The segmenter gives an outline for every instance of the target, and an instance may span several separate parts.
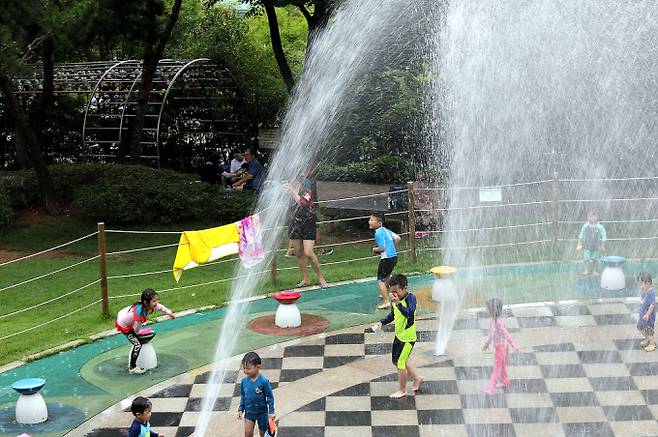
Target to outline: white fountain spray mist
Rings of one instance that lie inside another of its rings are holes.
[[[494,282],[481,280],[481,266],[503,262],[522,263],[554,250],[558,259],[575,259],[575,242],[562,243],[560,239],[575,239],[587,208],[603,209],[602,220],[624,213],[626,218],[650,215],[650,202],[626,204],[621,212],[619,203],[596,200],[622,196],[611,183],[582,180],[654,175],[658,129],[658,90],[655,71],[658,56],[658,3],[651,1],[613,1],[543,0],[528,2],[515,1],[445,0],[445,12],[436,18],[433,53],[434,143],[436,150],[449,150],[452,161],[446,198],[450,209],[442,238],[443,263],[459,268],[457,287],[463,303],[464,294],[505,297],[506,287],[496,288]],[[582,202],[571,200],[551,204],[551,183],[501,187],[499,201],[485,202],[478,187],[551,180],[556,172],[564,181],[560,182],[560,199],[595,199]],[[560,223],[559,236],[550,225],[556,212]],[[653,187],[642,187],[644,196],[656,196],[655,181]],[[438,342],[446,342],[451,329],[438,333]],[[531,276],[524,274],[526,290],[532,288]],[[489,246],[483,249],[463,249],[475,246]],[[522,299],[539,299],[529,294]]]
[[[299,80],[292,102],[283,122],[281,144],[269,168],[267,184],[273,181],[294,181],[315,161],[320,150],[331,148],[332,136],[337,130],[336,120],[341,106],[352,83],[365,69],[373,52],[381,43],[384,35],[395,35],[397,19],[407,12],[413,3],[406,0],[356,0],[347,2],[337,11],[329,27],[315,38],[305,66],[304,72]],[[236,271],[236,279],[231,286],[231,300],[221,327],[214,357],[214,366],[208,384],[195,432],[196,437],[216,434],[209,431],[210,417],[214,404],[227,373],[226,360],[233,354],[240,332],[245,326],[248,304],[238,302],[250,297],[261,282],[263,272],[239,266]],[[269,256],[266,261],[270,261],[281,240],[288,208],[291,202],[290,194],[280,188],[269,188],[259,196],[256,211],[260,211],[260,219],[263,230],[263,245]],[[268,184],[274,187],[278,184]]]

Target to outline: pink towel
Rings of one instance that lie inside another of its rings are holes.
[[[238,245],[239,247],[239,254],[242,264],[246,268],[250,268],[260,263],[264,258],[264,250],[261,239],[260,224],[258,216],[250,216],[241,220],[238,224],[238,231],[240,238]]]

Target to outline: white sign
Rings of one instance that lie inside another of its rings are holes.
[[[500,187],[489,187],[487,188],[479,188],[479,194],[480,202],[502,202],[502,193]]]
[[[277,149],[280,139],[279,138],[279,129],[269,129],[259,128],[259,147],[263,149]]]

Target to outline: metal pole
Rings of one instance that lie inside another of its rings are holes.
[[[415,220],[415,206],[414,193],[413,182],[407,182],[408,196],[408,223],[409,239],[411,254],[411,259],[414,264],[417,260],[416,243],[416,237],[415,233],[416,229]]]
[[[97,223],[98,235],[99,265],[100,275],[100,281],[102,304],[103,317],[109,317],[109,309],[108,286],[107,277],[106,254],[105,227],[104,222]]]
[[[554,253],[557,253],[558,229],[560,213],[560,207],[559,203],[560,193],[560,187],[559,174],[556,170],[553,174],[552,191],[552,236]]]

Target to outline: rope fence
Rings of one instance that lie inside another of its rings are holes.
[[[35,257],[49,252],[54,251],[73,244],[91,237],[97,235],[97,232],[93,232],[93,233],[86,235],[59,245],[28,255],[15,259],[0,263],[0,267]]]
[[[443,252],[451,250],[480,250],[557,243],[574,243],[578,238],[563,238],[556,233],[558,225],[581,225],[582,221],[562,220],[555,215],[549,220],[494,226],[470,227],[451,229],[428,229],[421,233],[441,235],[449,233],[489,232],[533,228],[541,230],[540,238],[491,244],[469,245],[454,247],[417,247],[416,221],[418,216],[442,212],[499,209],[509,209],[514,212],[519,208],[543,205],[569,205],[602,202],[615,202],[658,201],[658,197],[616,197],[608,199],[559,199],[559,190],[555,190],[555,183],[608,182],[658,180],[658,176],[642,178],[590,179],[555,179],[476,187],[426,187],[414,188],[412,183],[407,183],[407,188],[385,192],[319,201],[317,204],[330,204],[407,193],[407,204],[405,209],[385,212],[387,217],[402,216],[407,225],[399,235],[407,240],[407,248],[400,250],[398,254],[410,254],[412,262],[416,262],[416,255],[420,252]],[[180,236],[181,231],[163,231],[106,229],[100,223],[97,231],[41,251],[1,263],[0,267],[27,260],[66,247],[94,236],[98,236],[99,254],[58,269],[2,287],[0,292],[17,288],[58,274],[99,259],[99,277],[78,287],[32,305],[0,315],[0,321],[61,300],[100,284],[101,298],[46,321],[16,332],[4,334],[0,341],[32,331],[71,316],[100,303],[107,316],[108,301],[139,296],[140,292],[109,296],[108,282],[173,273],[171,268],[142,272],[108,275],[105,263],[107,257],[128,254],[134,254],[178,247],[179,242],[111,251],[105,249],[105,234],[148,235],[165,235]],[[537,186],[553,183],[553,198],[520,202],[437,208],[416,208],[415,193],[422,192],[468,190]],[[161,289],[160,293],[174,292],[229,282],[239,279],[270,274],[274,281],[278,272],[297,270],[297,266],[277,268],[275,256],[272,268],[237,276],[232,276],[199,283]],[[359,245],[372,242],[372,238],[318,244],[317,249]],[[325,267],[379,259],[378,255],[367,256],[319,263],[321,267]],[[345,223],[368,219],[370,215],[349,216],[318,221],[318,225]],[[636,224],[658,223],[658,218],[618,220],[601,221],[605,224]],[[621,235],[607,240],[621,242],[658,240],[658,236],[646,235],[631,237]],[[203,264],[197,268],[208,268],[222,264],[239,262],[239,257],[229,257]],[[285,248],[274,248],[269,254],[284,252]],[[542,238],[544,231],[540,229],[549,225],[554,225],[546,231],[546,238]],[[280,226],[275,229],[284,229],[288,226]]]

